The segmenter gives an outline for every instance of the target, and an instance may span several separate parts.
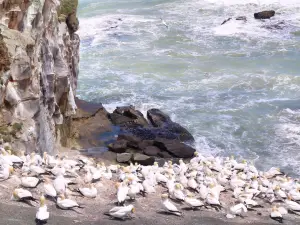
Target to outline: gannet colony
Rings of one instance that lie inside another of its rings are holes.
[[[267,172],[258,171],[253,164],[246,161],[238,162],[234,158],[206,157],[196,152],[194,157],[188,162],[179,159],[179,164],[175,164],[170,161],[159,167],[157,161],[151,166],[144,166],[136,164],[131,164],[127,166],[115,165],[107,166],[103,163],[96,163],[94,159],[80,155],[72,159],[65,156],[51,156],[45,152],[42,157],[34,152],[27,156],[22,151],[19,156],[15,155],[9,150],[2,148],[0,158],[1,169],[0,178],[3,184],[9,180],[14,179],[15,188],[11,191],[11,200],[23,202],[37,208],[36,216],[33,220],[46,223],[52,213],[47,209],[46,200],[54,202],[59,209],[68,210],[79,212],[83,206],[72,199],[72,193],[80,193],[83,198],[93,199],[98,195],[102,195],[97,190],[97,184],[107,180],[115,181],[115,192],[116,206],[104,214],[111,218],[124,220],[132,218],[135,211],[134,200],[140,196],[149,197],[150,193],[157,193],[161,198],[161,209],[170,216],[184,216],[184,210],[207,210],[214,210],[218,211],[228,218],[243,217],[250,211],[256,210],[258,214],[262,208],[267,208],[270,217],[280,223],[284,222],[284,218],[290,214],[300,215],[300,185],[299,181],[288,176],[281,172],[279,168],[272,168]],[[234,200],[231,206],[224,202],[220,201],[220,197],[225,194]],[[42,190],[39,196],[33,196],[33,190],[38,187]]]

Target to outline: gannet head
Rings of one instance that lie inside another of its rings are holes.
[[[200,154],[196,151],[194,153],[195,158],[196,157]]]
[[[234,155],[231,155],[230,159],[233,160],[234,160]]]
[[[135,209],[134,206],[131,210],[132,213],[135,213]]]
[[[280,190],[280,187],[277,185],[275,188],[276,191]]]
[[[59,196],[63,201],[65,199],[65,195],[63,194],[59,195]]]
[[[288,193],[287,199],[291,201],[292,199],[291,195],[289,194]]]
[[[180,188],[181,190],[181,186],[178,182],[176,185],[175,183],[175,189],[179,190]]]
[[[13,197],[14,199],[18,199],[18,194],[16,188],[13,192]]]
[[[44,195],[41,195],[40,200],[40,205],[41,207],[45,205],[45,199]]]
[[[180,164],[183,164],[183,160],[181,158],[179,161]]]
[[[172,164],[172,161],[169,160],[168,163],[169,166],[172,166],[173,162]]]
[[[118,189],[120,187],[121,183],[120,182],[116,182],[115,184],[115,188]]]
[[[43,155],[44,160],[47,156],[47,152],[44,152]]]
[[[168,198],[168,194],[166,193],[165,193],[161,195],[162,200],[163,199],[167,199]]]
[[[11,166],[9,166],[9,172],[11,175],[14,171],[14,168]]]
[[[7,153],[10,155],[12,155],[12,153],[10,149],[6,151],[8,152]]]
[[[247,162],[244,158],[242,161],[243,164],[246,164]]]

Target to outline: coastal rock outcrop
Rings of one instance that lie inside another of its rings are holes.
[[[63,0],[59,1],[45,0],[28,1],[22,0],[18,1],[2,0],[0,6],[0,112],[0,127],[9,129],[14,124],[20,124],[20,128],[16,134],[0,134],[1,138],[10,138],[12,148],[29,152],[33,151],[54,153],[61,146],[65,131],[69,125],[70,117],[75,114],[76,106],[74,97],[77,85],[79,54],[79,36],[75,33],[76,29],[74,22],[67,24],[66,19],[71,13],[73,20],[76,16],[76,10],[78,2],[74,0]]]
[[[256,13],[254,13],[254,18],[257,19],[269,19],[274,16],[275,16],[275,11],[273,10],[269,10],[267,11],[263,11]]]

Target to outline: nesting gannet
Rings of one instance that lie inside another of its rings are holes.
[[[90,167],[89,169],[88,167],[87,172],[85,175],[84,180],[85,183],[91,183],[93,179],[93,175],[92,175]]]
[[[208,193],[207,197],[206,198],[206,203],[211,206],[217,210],[220,210],[221,206],[222,208],[221,204],[216,196],[215,197],[213,193]]]
[[[188,187],[192,189],[193,190],[197,190],[198,185],[193,176],[191,176],[188,180],[188,184],[187,182]]]
[[[57,198],[57,202],[56,203],[59,208],[67,210],[73,210],[75,208],[84,208],[82,207],[75,201],[70,199],[66,199],[64,195],[63,194],[61,195]]]
[[[21,188],[17,188],[15,189],[14,189],[11,199],[17,201],[22,201],[27,203],[31,203],[28,201],[32,201],[36,202],[36,199],[33,197],[31,192],[27,190]]]
[[[282,215],[279,211],[275,205],[272,209],[270,216],[270,218],[280,223],[283,223],[283,219]]]
[[[266,179],[267,178],[272,178],[276,176],[283,175],[284,175],[281,171],[280,173],[280,168],[277,168],[273,167],[268,170],[270,171],[265,172]]]
[[[57,194],[57,192],[53,185],[51,180],[49,178],[45,178],[44,181],[43,188],[44,186],[44,191],[45,195],[53,198],[56,198]]]
[[[299,204],[296,202],[292,201],[292,199],[290,195],[288,195],[288,197],[285,201],[286,206],[288,210],[294,211],[296,212],[300,212],[300,204]]]
[[[21,177],[21,185],[26,188],[34,188],[38,186],[42,181],[42,180],[36,177]]]
[[[131,213],[134,213],[135,211],[135,209],[133,205],[127,205],[129,206],[116,207],[112,208],[109,212],[103,213],[106,215],[110,216],[110,217],[124,220],[127,219],[131,219]]]
[[[13,167],[7,164],[4,164],[1,169],[0,172],[0,181],[3,181],[8,179],[11,173],[13,173],[14,170]]]
[[[254,200],[250,198],[248,198],[244,200],[244,204],[246,205],[247,209],[258,208],[263,208],[263,206],[259,204],[259,203]]]
[[[289,191],[289,195],[290,195],[292,200],[296,201],[300,201],[300,188],[295,188],[297,189],[293,189]]]
[[[275,196],[281,199],[286,199],[287,197],[287,196],[285,192],[281,190],[280,186],[277,185],[274,190],[274,194],[277,195]]]
[[[205,200],[209,192],[207,186],[203,184],[200,184],[199,186],[199,190],[200,198],[203,200]]]
[[[195,198],[193,194],[192,193],[188,193],[184,200],[185,202],[190,208],[195,209],[199,208],[205,205],[204,204],[202,201],[201,201]]]
[[[156,192],[155,188],[149,179],[145,179],[142,183],[143,188],[144,186],[144,191],[147,193],[154,193]]]
[[[102,175],[103,177],[104,178],[108,180],[112,179],[112,173],[110,169],[111,168],[107,168],[105,173],[104,171]]]
[[[158,171],[155,175],[157,183],[162,183],[166,184],[168,182],[168,178],[164,175],[159,172]]]
[[[183,192],[182,193],[182,188],[181,184],[177,183],[176,182],[173,192],[170,193],[170,197],[175,200],[182,201],[186,200],[185,199],[185,196]]]
[[[234,216],[239,216],[243,217],[243,215],[242,214],[247,212],[247,209],[245,205],[241,203],[238,204],[231,207],[230,207],[229,211],[230,209],[230,214]]]
[[[123,183],[116,183],[117,193],[117,197],[118,203],[122,205],[123,204],[124,204],[126,198],[129,190],[129,187],[128,187],[126,182],[121,182]]]
[[[41,224],[46,223],[49,218],[49,213],[47,209],[47,207],[45,203],[45,197],[42,195],[40,198],[40,206],[36,214],[36,222],[40,223]]]
[[[162,204],[164,208],[168,213],[173,214],[179,216],[183,215],[182,214],[173,203],[170,202],[168,198],[168,194],[163,194],[161,195],[162,199]]]
[[[78,189],[79,193],[81,193],[84,197],[91,198],[95,198],[97,195],[97,190],[95,186],[93,185],[95,184],[89,184],[88,187],[83,187]]]
[[[64,194],[66,192],[67,184],[67,183],[63,175],[61,173],[60,176],[59,174],[53,182],[53,186],[58,194]]]

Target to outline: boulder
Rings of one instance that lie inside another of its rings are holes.
[[[132,157],[132,153],[120,153],[122,154],[117,154],[117,162],[122,163],[126,163],[130,161]]]
[[[151,123],[154,127],[161,128],[161,130],[156,130],[158,131],[156,137],[158,137],[170,139],[178,139],[181,141],[194,141],[194,139],[192,135],[183,127],[179,124],[172,121],[170,117],[158,109],[151,109],[147,111],[147,117]],[[172,136],[177,136],[176,138],[170,137]]]
[[[66,19],[66,23],[68,28],[70,32],[71,33],[75,33],[79,28],[79,21],[77,17],[75,12],[74,12],[70,14],[69,14]]]
[[[145,166],[149,165],[153,165],[154,161],[155,161],[154,157],[151,157],[143,154],[137,153],[135,155],[134,153],[133,161],[140,164]]]
[[[150,146],[146,147],[143,151],[144,154],[150,156],[157,156],[158,154],[161,150],[158,148],[154,146]]]
[[[148,125],[148,123],[141,112],[137,110],[132,106],[125,106],[123,107],[117,107],[112,114],[112,122],[117,125],[119,125],[131,127],[138,127],[136,126],[147,127]]]
[[[128,133],[126,134],[119,134],[118,136],[118,140],[126,140],[127,142],[127,146],[131,148],[135,148],[138,149],[139,147],[139,143],[142,141],[141,138],[138,137]]]
[[[152,140],[145,140],[141,141],[138,145],[138,148],[142,150],[144,150],[146,147],[151,146],[153,145],[154,141]]]
[[[127,147],[127,141],[125,140],[119,140],[114,143],[108,145],[110,151],[112,151],[116,153],[124,153],[126,151]]]
[[[256,13],[254,13],[254,18],[257,19],[269,19],[274,16],[275,16],[275,11],[273,10],[269,10],[267,11],[263,11]]]
[[[172,157],[168,152],[164,151],[160,151],[158,154],[159,157],[164,158],[172,158]]]
[[[181,158],[192,158],[194,155],[195,149],[177,140],[171,140],[159,138],[158,138],[154,141],[154,145],[159,148],[163,151],[167,151],[169,153],[174,157]]]

